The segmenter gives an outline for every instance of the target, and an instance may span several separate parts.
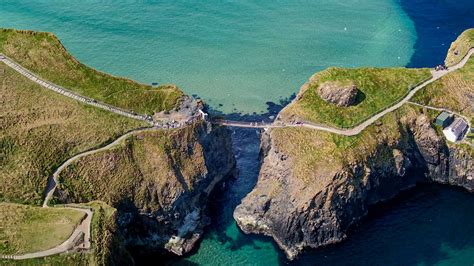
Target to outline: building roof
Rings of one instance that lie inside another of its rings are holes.
[[[450,130],[457,136],[459,136],[464,133],[464,132],[468,126],[464,119],[460,118],[456,118],[453,122],[449,127]]]
[[[437,118],[438,119],[443,121],[451,117],[451,114],[447,112],[444,111],[440,113]]]

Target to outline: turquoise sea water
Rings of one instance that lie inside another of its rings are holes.
[[[226,1],[212,0],[208,1],[182,1],[138,2],[108,1],[104,2],[78,1],[1,1],[0,16],[0,26],[50,31],[58,35],[62,42],[79,60],[98,69],[146,82],[174,83],[190,94],[196,94],[205,99],[213,108],[226,112],[259,113],[265,111],[267,101],[277,101],[298,91],[299,87],[315,72],[331,65],[344,66],[403,66],[409,61],[416,38],[415,30],[412,22],[394,0],[364,0],[272,1]]]
[[[0,1],[0,27],[8,27],[55,32],[69,51],[81,61],[100,70],[146,82],[175,83],[187,92],[204,98],[212,108],[227,113],[266,113],[267,101],[277,102],[295,93],[311,74],[328,66],[431,66],[441,62],[450,43],[463,29],[474,26],[474,1],[394,0],[236,1],[171,1],[149,2],[104,1],[100,2],[84,1]],[[376,207],[369,218],[353,232],[343,244],[306,253],[292,264],[311,265],[474,265],[473,196],[460,190],[441,187],[427,187],[409,193],[387,207]],[[234,147],[238,163],[239,177],[226,183],[226,187],[213,198],[212,211],[213,222],[196,252],[185,259],[168,259],[168,264],[237,265],[265,265],[290,264],[268,238],[244,235],[239,231],[232,218],[233,209],[255,184],[259,169],[258,158],[259,134],[253,130],[235,130],[233,136]],[[140,263],[153,262],[165,263],[163,257],[136,258]]]

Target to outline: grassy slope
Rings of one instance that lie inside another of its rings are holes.
[[[353,161],[365,160],[378,151],[380,143],[393,143],[399,140],[405,133],[402,126],[407,120],[412,119],[422,111],[431,118],[435,119],[437,112],[406,105],[396,111],[386,115],[379,120],[382,124],[370,126],[360,134],[356,136],[349,137],[303,128],[280,128],[272,130],[272,139],[279,150],[289,155],[295,164],[293,168],[295,177],[310,182],[321,188],[325,186],[333,172]],[[474,88],[474,59],[471,58],[462,69],[449,74],[419,91],[412,100],[424,104],[451,109],[461,113],[472,120],[473,116]],[[364,69],[349,70],[341,69],[330,69],[315,75],[316,81],[303,93],[303,97],[285,111],[284,118],[294,114],[303,114],[312,121],[325,122],[331,121],[337,125],[348,124],[350,120],[339,120],[347,119],[346,114],[350,115],[349,111],[343,111],[336,106],[323,103],[315,93],[316,85],[329,79],[347,79],[347,72],[357,73],[358,79],[362,80],[367,84],[376,84],[379,77],[366,74]],[[466,43],[469,36],[471,43],[474,39],[474,29],[465,32],[455,43]],[[457,147],[474,155],[474,149],[466,145],[457,145]],[[324,176],[314,176],[315,172],[328,173]],[[390,161],[390,157],[386,158],[374,158],[381,161]],[[440,128],[435,127],[439,134],[442,134]],[[332,114],[338,118],[325,117]],[[314,106],[308,106],[311,102]]]
[[[127,79],[114,77],[97,71],[80,63],[67,52],[60,42],[53,34],[40,32],[8,30],[4,29],[0,31],[0,51],[33,72],[45,79],[78,93],[115,106],[141,113],[151,114],[157,112],[174,108],[184,93],[174,86],[163,86],[156,88],[137,83]]]
[[[90,149],[114,139],[118,136],[131,129],[143,126],[140,122],[132,120],[98,109],[84,105],[45,89],[28,80],[0,62],[0,90],[1,100],[0,113],[0,145],[1,149],[0,164],[0,201],[26,202],[39,204],[43,195],[48,176],[66,159],[82,151]]]
[[[126,199],[136,202],[137,206],[144,202],[148,203],[146,207],[156,209],[170,204],[171,194],[178,193],[184,189],[192,189],[192,185],[195,178],[206,172],[202,147],[196,140],[196,135],[192,126],[181,129],[140,133],[129,138],[121,145],[107,151],[85,157],[70,166],[61,174],[59,188],[72,202],[85,202],[93,200],[102,200],[113,206]]]
[[[78,211],[67,209],[43,208],[16,204],[4,203],[0,203],[0,254],[23,254],[31,252],[46,250],[56,246],[65,241],[84,217],[84,213]]]
[[[439,107],[449,109],[461,114],[470,119],[471,125],[474,125],[474,57],[471,57],[464,67],[443,77],[439,80],[431,84],[422,90],[418,91],[412,100],[418,103],[435,107]],[[445,62],[458,62],[470,47],[474,47],[474,29],[468,29],[451,45]],[[474,142],[474,133],[468,133],[467,140]],[[471,150],[474,154],[474,149],[464,145],[464,150]],[[453,52],[455,50],[460,51],[456,57]]]
[[[403,97],[413,87],[431,76],[428,69],[382,68],[359,68],[355,69],[335,68],[330,68],[316,74],[311,80],[311,84],[304,91],[300,92],[300,98],[282,111],[281,115],[283,119],[296,116],[304,120],[319,124],[323,124],[345,128],[352,127],[362,122],[367,119],[373,114],[378,112],[392,105]],[[318,89],[319,85],[327,81],[346,81],[348,80],[353,81],[362,93],[360,97],[360,103],[354,106],[346,107],[339,107],[322,100],[318,94]]]
[[[474,48],[474,28],[472,28],[465,31],[458,37],[456,41],[452,43],[448,52],[445,62],[446,65],[449,66],[453,65],[457,63],[465,56],[467,52],[470,48]],[[456,50],[457,54],[456,56],[455,52]]]
[[[438,107],[446,108],[457,112],[469,117],[474,117],[474,57],[471,57],[464,67],[445,76],[417,92],[412,99],[412,101],[422,104]]]
[[[109,206],[102,202],[97,201],[84,204],[78,206],[93,208],[94,212],[92,223],[92,229],[91,233],[92,243],[92,252],[63,254],[41,258],[18,261],[6,260],[0,260],[0,265],[107,265],[113,263],[116,265],[130,265],[131,259],[129,255],[124,249],[121,234],[117,232],[116,215],[116,209]]]
[[[304,128],[277,128],[272,130],[272,138],[279,151],[289,155],[294,164],[293,171],[294,176],[306,182],[312,182],[312,185],[321,189],[329,182],[332,175],[350,162],[367,160],[367,155],[375,154],[380,143],[394,143],[400,138],[401,134],[399,130],[398,120],[402,117],[411,117],[416,113],[413,108],[408,107],[404,107],[395,112],[388,114],[381,119],[382,124],[370,126],[360,134],[356,136],[340,136],[335,134]],[[325,175],[319,176],[314,176],[314,173],[322,173]],[[386,158],[377,158],[375,159],[383,161]]]

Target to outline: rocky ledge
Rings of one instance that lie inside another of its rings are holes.
[[[103,200],[118,210],[117,217],[118,228],[125,239],[126,246],[140,253],[169,251],[178,255],[184,255],[190,251],[203,234],[204,227],[210,223],[207,211],[209,197],[215,186],[225,178],[234,174],[235,164],[229,130],[203,121],[199,121],[182,128],[138,133],[126,140],[124,144],[107,151],[84,157],[63,171],[55,199],[60,202],[87,202],[93,200]]]
[[[306,247],[316,248],[344,240],[348,229],[367,214],[368,207],[376,203],[393,198],[401,191],[414,186],[420,182],[435,182],[460,186],[472,192],[474,191],[474,161],[472,148],[455,145],[448,146],[443,137],[437,134],[426,115],[410,110],[411,114],[395,118],[399,121],[395,128],[398,134],[388,136],[383,133],[384,125],[373,126],[369,131],[377,134],[377,138],[367,132],[355,146],[362,147],[373,141],[373,147],[364,156],[360,149],[350,147],[341,152],[341,161],[336,160],[336,151],[314,159],[324,161],[318,166],[314,166],[305,172],[305,179],[298,175],[300,168],[308,167],[298,162],[307,150],[316,151],[311,145],[301,145],[298,155],[282,144],[287,140],[282,133],[285,129],[272,129],[263,134],[261,148],[263,162],[258,181],[253,191],[246,196],[234,212],[234,217],[241,229],[246,233],[255,233],[271,236],[285,252],[289,259],[293,259]],[[310,141],[323,133],[315,136],[309,131],[298,132],[291,128],[290,135],[294,136],[290,145],[298,145],[300,133]],[[323,149],[329,144],[323,143],[319,148]],[[353,151],[357,156],[350,156]]]

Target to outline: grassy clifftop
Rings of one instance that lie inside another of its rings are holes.
[[[349,164],[359,161],[365,161],[367,157],[375,154],[381,143],[392,144],[397,142],[403,133],[399,128],[399,120],[403,118],[404,120],[411,119],[416,116],[417,112],[413,108],[405,107],[395,112],[389,114],[385,116],[375,125],[370,126],[360,134],[355,136],[342,136],[326,132],[304,128],[280,128],[272,129],[271,136],[274,144],[280,152],[288,155],[294,164],[292,168],[293,172],[293,176],[306,182],[311,182],[313,186],[321,188],[325,187],[331,180],[332,175]],[[388,158],[376,157],[382,164],[386,158],[386,164],[391,162]],[[322,176],[314,176],[315,173],[322,173]]]
[[[93,200],[102,200],[114,206],[127,199],[144,208],[158,209],[164,206],[166,208],[171,205],[174,199],[173,195],[177,195],[183,191],[192,190],[197,177],[205,178],[206,166],[202,145],[196,140],[198,124],[193,126],[180,129],[137,133],[124,141],[121,145],[106,151],[84,157],[66,168],[60,176],[59,190],[63,197],[74,202],[85,202]]]
[[[85,214],[82,212],[70,209],[42,208],[16,204],[4,203],[0,203],[0,254],[5,255],[17,255],[46,250],[54,247],[60,244],[69,238],[75,228],[81,221]]]
[[[392,105],[403,98],[413,87],[431,77],[431,75],[428,69],[385,68],[358,68],[354,69],[340,68],[330,68],[314,75],[307,84],[303,87],[298,96],[296,101],[292,103],[281,112],[282,119],[291,119],[296,118],[315,123],[344,128],[353,127],[367,119],[372,115]],[[318,93],[318,87],[325,82],[332,82],[334,81],[350,81],[356,85],[359,91],[355,105],[346,107],[337,106],[322,99]]]
[[[297,99],[288,107],[283,110],[281,119],[301,119],[317,123],[343,127],[353,126],[363,118],[375,112],[379,109],[392,104],[395,100],[406,93],[409,86],[415,84],[428,77],[429,73],[428,69],[375,69],[371,68],[349,69],[330,68],[313,76],[307,85],[303,87]],[[415,119],[423,111],[428,118],[434,119],[439,112],[424,110],[410,105],[406,105],[396,111],[388,114],[356,136],[349,137],[303,128],[278,128],[272,130],[272,139],[280,151],[290,156],[294,163],[293,171],[296,177],[304,180],[309,181],[315,172],[331,173],[353,162],[364,160],[376,153],[382,144],[390,145],[399,141],[406,134],[406,122]],[[430,84],[416,93],[412,100],[421,104],[449,109],[465,116],[473,122],[474,110],[474,58],[470,58],[463,68],[453,72]],[[348,80],[355,81],[356,85],[365,95],[365,99],[361,99],[358,105],[347,107],[341,107],[325,102],[317,93],[318,85],[328,81],[337,81]],[[453,46],[458,50],[459,59],[465,56],[468,48],[474,44],[474,28],[464,32],[453,44],[447,56],[447,61],[453,61]],[[457,145],[458,148],[473,151],[472,147]],[[322,184],[328,180],[316,180]],[[381,158],[381,163],[386,159],[390,162],[389,158]],[[331,174],[319,178],[324,178]]]
[[[156,88],[138,83],[127,79],[115,77],[95,70],[84,65],[79,62],[67,52],[55,35],[43,32],[23,31],[7,29],[0,29],[0,52],[11,58],[26,68],[43,78],[85,96],[119,107],[139,113],[148,114],[173,109],[179,102],[184,93],[175,86],[161,86]]]
[[[40,204],[46,185],[48,177],[62,162],[78,153],[108,142],[127,131],[145,125],[140,122],[85,105],[78,102],[45,89],[22,76],[2,63],[0,63],[0,103],[0,111],[1,115],[0,124],[0,201],[21,202]]]
[[[99,201],[95,201],[89,203],[78,205],[79,207],[92,208],[94,213],[92,221],[91,240],[92,238],[92,248],[90,252],[78,253],[68,253],[40,258],[17,261],[7,260],[0,260],[0,265],[92,265],[133,265],[133,260],[129,253],[125,250],[123,238],[117,228],[117,213],[116,209],[111,207],[104,203]],[[27,208],[36,209],[31,213],[34,217],[40,215],[44,212],[50,211],[54,214],[62,209],[31,207],[16,205],[22,208]],[[41,231],[37,230],[36,237],[45,237],[45,230]],[[60,213],[62,214],[55,218],[62,219],[68,218],[67,213]],[[49,214],[42,217],[51,218],[55,216],[48,213]],[[49,227],[55,226],[54,220]],[[28,245],[22,245],[19,247],[23,248]],[[40,208],[39,212],[35,211]],[[58,229],[52,228],[53,231]]]
[[[445,63],[447,66],[451,66],[459,62],[466,54],[470,48],[474,48],[474,28],[470,28],[472,29],[465,30],[451,45],[448,51],[447,58],[446,56]]]

